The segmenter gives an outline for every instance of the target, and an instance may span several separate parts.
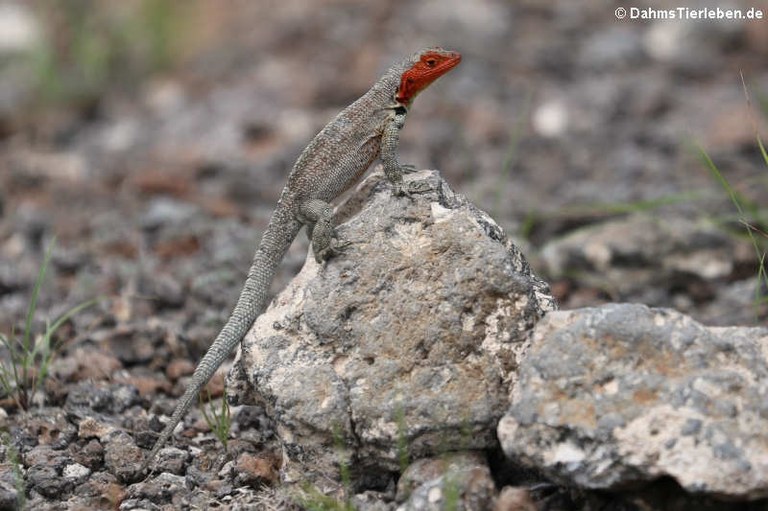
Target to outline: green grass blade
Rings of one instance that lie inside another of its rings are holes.
[[[697,144],[696,145],[699,155],[706,167],[719,184],[726,192],[739,213],[739,214],[743,216],[743,212],[740,194],[733,188],[714,163],[704,148]]]
[[[759,149],[766,167],[768,167],[768,152],[767,152],[759,134],[756,138]]]
[[[13,341],[2,335],[0,338],[0,342],[5,345],[9,352],[10,364],[13,376],[13,381],[18,386],[20,381],[17,367],[19,363],[19,354]],[[9,382],[7,388],[10,394],[12,393],[13,389]],[[3,368],[4,377],[7,371],[4,365]]]
[[[46,329],[46,336],[50,338],[66,321],[83,310],[98,303],[98,297],[81,303],[73,307],[58,317],[51,326]]]
[[[53,251],[56,241],[55,236],[51,241],[48,249],[45,254],[43,263],[37,276],[29,306],[27,312],[23,337],[23,343],[22,347],[24,351],[30,351],[30,340],[32,327],[32,323],[36,309],[40,291]]]

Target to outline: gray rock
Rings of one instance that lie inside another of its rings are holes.
[[[768,495],[768,434],[765,427],[768,411],[768,330],[760,328],[720,327],[707,328],[678,312],[629,304],[614,304],[601,307],[552,313],[535,326],[531,346],[520,365],[518,385],[514,388],[512,405],[497,429],[502,446],[508,457],[536,467],[556,480],[593,489],[619,489],[669,476],[690,493],[737,499],[753,499]]]
[[[755,278],[727,284],[719,288],[718,293],[714,300],[705,304],[696,311],[696,319],[708,325],[723,326],[737,324],[747,325],[755,323],[759,324],[760,318],[768,318],[768,304],[764,298],[768,292]]]
[[[81,410],[92,410],[96,412],[104,412],[114,414],[122,413],[130,407],[141,403],[141,399],[137,388],[131,385],[121,384],[113,384],[109,385],[102,383],[80,382],[71,389],[67,397],[66,408]]]
[[[49,499],[60,498],[73,490],[76,481],[62,476],[64,468],[72,463],[72,459],[60,451],[55,450],[48,446],[42,445],[34,448],[24,456],[24,462],[29,467],[26,473],[26,485]]]
[[[92,439],[83,445],[76,443],[71,444],[69,448],[69,452],[72,457],[77,463],[90,469],[93,471],[101,468],[103,462],[104,448],[98,440]]]
[[[501,491],[494,505],[494,511],[537,511],[537,507],[530,493],[529,489],[521,487],[516,487],[506,486]]]
[[[139,220],[143,229],[156,229],[166,225],[177,225],[189,221],[196,212],[196,208],[189,203],[178,200],[161,197],[152,200]]]
[[[182,475],[183,473],[189,457],[190,457],[188,452],[174,447],[165,447],[159,451],[155,466],[157,471],[161,473],[166,472],[178,475]]]
[[[62,471],[62,475],[64,478],[73,480],[77,484],[82,483],[91,473],[90,469],[78,463],[71,463],[73,464],[66,465]]]
[[[421,484],[409,495],[407,501],[398,507],[397,511],[441,511],[445,509],[452,509],[458,511],[466,511],[490,509],[496,494],[496,490],[489,468],[483,459],[476,455],[463,453],[452,457],[448,456],[444,460],[435,459],[420,461],[409,467],[403,475],[408,481],[402,487],[410,486],[410,480],[418,479],[437,470],[440,475]]]
[[[130,486],[127,491],[126,498],[120,506],[120,510],[157,509],[165,509],[168,504],[175,504],[178,497],[187,490],[185,477],[164,472],[158,476]]]
[[[0,464],[0,510],[14,510],[19,509],[23,498],[23,490],[24,486],[23,473],[21,473],[22,468],[17,466],[12,463],[6,461]]]
[[[41,31],[40,24],[31,9],[22,2],[4,2],[0,7],[0,35],[0,55],[7,56],[7,54],[32,51],[41,41]]]
[[[310,255],[302,271],[254,324],[230,373],[229,387],[234,401],[245,403],[264,400],[289,458],[319,473],[334,473],[339,458],[351,459],[369,475],[398,469],[403,455],[412,459],[443,453],[449,448],[480,449],[495,445],[491,431],[507,406],[510,382],[516,377],[517,357],[534,322],[555,305],[545,283],[533,275],[524,257],[490,217],[453,192],[434,170],[407,176],[424,190],[409,198],[393,199],[380,171],[373,174],[338,212],[338,217],[352,219],[338,228],[340,237],[351,244],[321,268]]]
[[[66,448],[70,443],[74,441],[77,435],[77,429],[68,419],[68,414],[60,408],[50,407],[46,408],[36,408],[31,410],[26,417],[24,423],[24,430],[28,434],[30,439],[34,439],[31,444],[45,446],[55,450],[61,450]],[[23,447],[19,451],[24,452]]]
[[[139,475],[140,467],[143,460],[143,454],[140,448],[136,446],[132,437],[123,431],[115,431],[107,436],[104,451],[104,461],[106,469],[112,474],[122,481],[130,481]]]
[[[10,484],[3,480],[0,480],[0,510],[9,511],[20,509],[21,501],[21,496],[18,490],[14,485]]]
[[[655,295],[648,295],[650,289],[660,293],[669,288],[693,288],[729,276],[739,261],[753,256],[747,244],[743,244],[711,223],[699,223],[680,217],[659,218],[644,214],[635,214],[581,229],[545,245],[542,250],[542,256],[550,274],[556,277],[577,274],[581,280],[598,288],[608,290],[615,298],[624,299],[629,296],[646,302],[662,299]]]
[[[403,502],[409,498],[417,488],[450,472],[465,472],[473,468],[487,466],[485,458],[480,452],[464,452],[448,453],[442,456],[434,458],[423,458],[414,462],[404,470],[398,481],[397,488],[396,501]]]
[[[387,500],[387,495],[373,491],[368,491],[352,496],[350,504],[355,511],[394,511],[396,508],[396,504]]]

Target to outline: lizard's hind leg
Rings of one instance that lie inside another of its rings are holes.
[[[333,216],[333,207],[328,203],[318,199],[312,199],[302,204],[299,209],[302,221],[307,225],[307,234],[311,241],[314,255],[317,262],[321,263],[329,258],[340,250],[347,244],[335,242],[336,236],[334,231]]]

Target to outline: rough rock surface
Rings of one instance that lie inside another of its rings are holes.
[[[446,509],[465,511],[491,509],[496,491],[489,467],[484,459],[476,453],[457,453],[455,456],[447,455],[442,458],[422,459],[407,468],[398,484],[398,500],[407,495],[407,500],[397,508],[397,511],[440,511]],[[412,484],[421,482],[414,488],[409,488]]]
[[[754,248],[711,222],[690,220],[679,216],[661,217],[639,213],[579,229],[562,238],[547,243],[542,249],[542,258],[551,277],[574,276],[605,292],[615,301],[627,300],[671,306],[679,310],[692,308],[691,302],[703,302],[713,299],[717,292],[715,283],[737,276],[746,269],[753,275]],[[732,315],[725,315],[726,320],[737,321]],[[677,296],[684,297],[688,301],[674,300]]]
[[[521,364],[510,410],[499,424],[498,434],[507,456],[536,466],[555,479],[588,488],[618,490],[667,476],[691,493],[721,498],[750,499],[768,496],[768,430],[764,427],[768,416],[768,328],[705,327],[679,312],[631,304],[614,304],[601,307],[551,313],[535,327],[530,347]]]
[[[237,402],[266,401],[289,459],[324,472],[332,469],[336,457],[347,457],[359,469],[397,470],[404,455],[414,459],[453,450],[485,448],[495,444],[494,426],[508,406],[509,385],[514,376],[518,354],[532,325],[555,305],[545,283],[533,275],[525,259],[488,215],[476,209],[462,196],[455,194],[435,171],[423,171],[407,177],[420,191],[411,198],[392,199],[389,184],[378,171],[372,175],[338,212],[338,217],[352,219],[338,228],[339,236],[350,244],[321,268],[310,256],[301,272],[255,323],[230,374],[230,387]]]

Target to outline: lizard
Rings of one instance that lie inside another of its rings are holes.
[[[380,159],[394,196],[410,196],[411,190],[404,184],[403,173],[412,170],[412,166],[399,164],[397,153],[399,134],[414,98],[432,83],[460,63],[460,53],[436,48],[429,48],[415,53],[390,67],[366,93],[343,110],[316,135],[302,152],[292,169],[253,258],[245,283],[229,318],[197,366],[185,391],[140,469],[140,473],[145,472],[203,388],[235,347],[243,338],[266,306],[271,282],[285,254],[302,227],[306,226],[315,259],[321,264],[344,246],[336,237],[331,202],[357,182],[376,159]]]

